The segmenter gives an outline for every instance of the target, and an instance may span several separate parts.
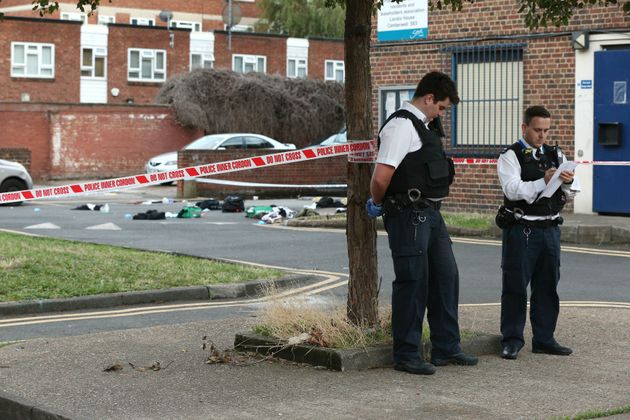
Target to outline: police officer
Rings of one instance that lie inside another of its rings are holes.
[[[459,278],[450,238],[440,211],[441,200],[447,197],[454,174],[453,162],[446,157],[442,147],[439,119],[450,105],[460,103],[456,87],[448,75],[438,72],[430,72],[423,77],[417,86],[413,98],[390,116],[381,129],[379,136],[380,147],[370,186],[372,196],[366,204],[368,215],[373,218],[382,215],[388,235],[395,273],[392,298],[392,325],[394,369],[415,374],[433,374],[436,366],[443,366],[448,364],[477,365],[477,358],[461,351],[458,319],[458,300]],[[421,350],[422,324],[426,308],[432,346],[431,363],[424,362]]]
[[[572,171],[562,171],[559,176],[563,183],[550,198],[539,197],[565,157],[559,148],[546,144],[551,122],[551,114],[543,106],[532,106],[526,110],[522,127],[522,138],[500,154],[497,165],[498,174],[504,195],[503,215],[512,216],[503,231],[502,266],[501,327],[503,349],[500,357],[506,359],[515,359],[524,342],[523,332],[526,320],[527,300],[527,285],[531,284],[530,319],[533,333],[532,352],[566,356],[572,354],[572,350],[557,343],[554,336],[559,310],[559,298],[557,292],[560,264],[560,230],[558,226],[562,221],[559,213],[565,204],[580,189]]]

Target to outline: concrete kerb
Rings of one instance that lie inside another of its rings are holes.
[[[0,391],[0,418],[4,419],[21,420],[70,420],[72,417],[66,414],[56,413],[49,409],[38,406],[26,401],[21,398],[10,395]]]
[[[275,287],[282,290],[299,285],[307,285],[315,282],[321,277],[316,275],[302,275],[290,274],[275,280],[263,280],[244,283],[212,285],[181,287],[157,290],[126,292],[67,298],[0,303],[0,316],[19,315],[105,308],[123,306],[180,301],[190,301],[232,299],[250,297],[259,297],[264,295],[265,291],[271,287]]]
[[[599,245],[604,244],[630,244],[630,229],[616,226],[580,225],[573,225],[569,224],[560,226],[561,232],[561,241],[565,243]],[[286,220],[285,225],[290,227],[321,228],[327,228],[346,229],[346,219],[345,215],[327,215],[329,216],[309,217],[303,217]],[[451,226],[447,226],[449,233],[453,236],[473,237],[502,238],[502,230],[495,226],[486,229],[466,228]],[[376,228],[379,230],[384,230],[382,219],[376,219]]]
[[[235,335],[234,349],[240,351],[253,352],[264,355],[276,357],[299,363],[304,363],[316,366],[321,366],[330,370],[339,371],[349,371],[388,367],[393,365],[391,344],[378,345],[354,349],[339,349],[318,347],[304,344],[288,345],[280,340],[251,333],[241,333]],[[497,335],[483,334],[473,334],[462,339],[462,350],[468,353],[476,355],[499,354],[501,349],[501,337]],[[423,346],[425,355],[429,354],[431,347],[429,342]]]

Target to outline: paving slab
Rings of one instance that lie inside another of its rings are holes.
[[[242,364],[206,364],[209,353],[201,347],[204,335],[222,349],[232,348],[235,333],[257,323],[257,318],[247,317],[109,332],[55,339],[37,339],[0,348],[0,394],[72,419],[234,419],[284,418],[301,419],[376,419],[389,418],[428,419],[460,418],[467,419],[543,418],[572,415],[591,410],[605,410],[629,405],[630,374],[627,361],[630,344],[630,309],[562,307],[557,333],[558,341],[575,349],[570,357],[533,354],[528,341],[517,360],[503,360],[497,355],[482,355],[478,366],[443,366],[432,376],[418,376],[383,368],[358,371],[337,372],[282,361],[253,359]],[[460,309],[461,328],[496,335],[499,323],[499,306],[465,306]],[[6,418],[6,405],[0,397],[0,418]],[[123,369],[109,372],[103,370],[118,363]],[[150,369],[156,362],[160,362],[161,370]]]

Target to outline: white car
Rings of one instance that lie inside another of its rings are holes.
[[[240,149],[262,149],[285,150],[293,150],[297,147],[293,144],[287,143],[283,143],[263,135],[248,133],[231,133],[229,134],[221,134],[209,135],[202,137],[183,147],[183,150],[217,150]],[[162,154],[151,158],[145,166],[145,173],[151,173],[174,170],[177,169],[177,151]]]
[[[13,192],[13,191],[28,190],[33,188],[33,182],[31,176],[23,165],[19,163],[0,159],[0,193]],[[4,205],[18,205],[22,202],[5,203]]]
[[[343,129],[345,130],[339,132],[332,135],[322,141],[318,143],[313,144],[307,147],[311,148],[313,147],[326,146],[344,144],[347,142],[347,130]]]

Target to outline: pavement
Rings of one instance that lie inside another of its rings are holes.
[[[251,317],[135,329],[53,339],[36,339],[0,348],[0,419],[269,419],[273,418],[308,419],[399,419],[465,419],[554,418],[592,411],[605,411],[630,406],[630,374],[628,364],[628,349],[630,345],[630,308],[562,307],[557,333],[558,342],[573,348],[575,354],[565,357],[531,353],[529,339],[517,360],[503,360],[497,354],[483,355],[475,367],[441,366],[434,376],[415,376],[386,367],[366,370],[339,372],[278,360],[247,357],[234,363],[207,363],[211,352],[201,347],[205,337],[222,350],[232,348],[236,332],[245,330],[257,320]],[[492,334],[498,330],[499,306],[465,306],[460,309],[461,328]],[[118,365],[118,370],[104,371]],[[627,413],[616,418],[629,418]]]
[[[36,339],[15,343],[0,343],[0,419],[231,419],[266,418],[316,419],[323,418],[356,419],[408,418],[412,419],[455,418],[459,419],[552,418],[624,408],[625,413],[615,418],[630,418],[630,366],[628,362],[630,343],[630,304],[567,303],[562,306],[557,332],[558,342],[574,349],[574,354],[567,357],[531,353],[529,324],[526,328],[526,343],[517,360],[502,360],[497,353],[483,352],[478,367],[441,366],[434,376],[418,376],[396,371],[387,366],[364,370],[334,371],[282,360],[240,355],[209,364],[210,351],[202,346],[210,340],[221,350],[233,349],[236,334],[248,331],[259,319],[251,316],[98,333],[50,339]],[[565,226],[576,227],[592,226],[599,234],[599,244],[613,245],[614,239],[630,231],[630,218],[589,215],[565,215]],[[460,328],[489,336],[497,335],[501,310],[497,304],[460,306]],[[15,316],[6,313],[0,316],[0,323]],[[627,241],[614,246],[628,246]]]

